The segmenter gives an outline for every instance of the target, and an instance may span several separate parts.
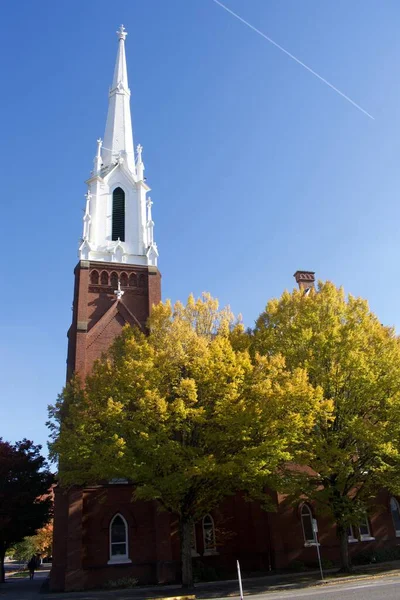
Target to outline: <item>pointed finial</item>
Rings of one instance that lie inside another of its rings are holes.
[[[92,199],[92,195],[91,193],[89,188],[85,195],[86,200],[89,201],[90,201],[91,197]]]
[[[139,145],[138,143],[137,148],[138,162],[141,162],[142,160],[142,155],[143,147],[140,143]]]
[[[118,282],[117,290],[114,290],[114,294],[115,294],[118,300],[120,300],[124,294],[124,292],[125,291],[121,290],[121,285],[119,279]]]
[[[147,206],[150,210],[151,208],[151,207],[153,204],[153,202],[150,196],[149,196],[146,201]]]
[[[116,32],[118,36],[118,39],[121,40],[125,41],[125,39],[128,33],[126,32],[125,28],[121,23],[121,25],[118,31]]]

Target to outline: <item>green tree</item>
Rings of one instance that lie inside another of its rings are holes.
[[[293,491],[319,503],[320,508],[328,510],[336,525],[340,543],[343,570],[350,570],[348,551],[347,529],[349,525],[356,525],[364,518],[369,502],[383,485],[396,494],[400,490],[399,467],[400,391],[400,343],[393,329],[382,325],[369,309],[366,301],[346,294],[327,281],[306,294],[302,291],[285,292],[280,299],[271,300],[257,322],[254,334],[254,350],[268,357],[283,356],[290,372],[300,368],[305,369],[311,386],[323,390],[323,398],[332,404],[332,418],[319,419],[297,460],[310,467],[312,471],[287,470]]]
[[[42,557],[40,558],[51,556],[52,550],[53,528],[53,523],[52,519],[49,523],[45,524],[42,528],[38,529],[35,535],[26,537],[21,541],[9,548],[6,554],[19,562],[28,562],[33,555]]]
[[[7,552],[7,555],[20,563],[25,563],[25,567],[26,569],[26,564],[36,553],[36,546],[34,542],[34,536],[28,536],[21,541],[9,548]]]
[[[41,446],[35,445],[30,441],[25,439],[13,445],[0,439],[0,583],[5,581],[4,564],[4,559],[7,549],[21,541],[27,536],[35,534],[45,523],[49,521],[52,504],[50,493],[50,488],[53,482],[53,476],[48,470],[46,461],[40,454]]]
[[[190,297],[186,306],[178,303],[172,308],[169,302],[153,307],[147,337],[137,329],[126,328],[113,345],[107,357],[96,363],[83,388],[77,379],[68,384],[55,406],[50,408],[51,425],[53,429],[52,456],[59,459],[60,484],[85,484],[115,477],[128,477],[135,485],[135,499],[158,500],[160,506],[178,516],[180,523],[182,582],[185,587],[192,586],[191,533],[193,524],[220,503],[222,498],[240,489],[266,501],[265,487],[276,475],[279,466],[292,458],[291,447],[302,444],[321,408],[320,393],[309,385],[304,371],[298,368],[288,373],[281,358],[257,357],[252,361],[237,324],[228,310],[218,310],[218,302],[207,295],[198,300]]]

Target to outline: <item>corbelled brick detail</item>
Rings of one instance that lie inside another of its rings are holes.
[[[90,261],[80,261],[75,269],[75,282],[73,308],[73,320],[68,336],[67,380],[75,373],[84,378],[91,369],[94,361],[107,351],[112,342],[121,332],[126,322],[140,326],[144,330],[153,305],[161,302],[161,275],[156,267],[150,267]],[[118,302],[115,293],[119,281],[124,294],[120,302],[120,310],[116,311],[114,309]],[[95,336],[90,333],[103,319],[102,326]]]
[[[314,288],[315,282],[315,272],[307,271],[303,271],[297,270],[294,275],[296,282],[301,290],[304,290],[310,288]]]

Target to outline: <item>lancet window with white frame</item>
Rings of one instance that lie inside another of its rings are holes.
[[[359,541],[355,534],[355,531],[353,525],[349,525],[347,529],[348,541],[350,543],[354,543]]]
[[[216,554],[216,545],[215,528],[214,521],[211,515],[209,513],[203,517],[203,523],[202,521],[203,530],[204,555]]]
[[[395,531],[396,537],[400,537],[400,507],[398,502],[396,498],[392,497],[390,500],[390,508],[392,516],[393,523]]]
[[[372,535],[371,534],[370,526],[367,514],[366,513],[361,521],[360,521],[358,526],[360,535],[360,539],[361,541],[365,541],[374,539]]]
[[[368,518],[367,514],[365,514],[356,527],[353,525],[349,525],[347,529],[348,541],[350,543],[354,543],[360,541],[367,541],[375,539],[372,535]]]
[[[124,517],[118,513],[113,518],[110,523],[109,532],[109,559],[108,564],[127,563],[132,561],[129,558],[128,526]]]
[[[304,545],[307,546],[312,545],[316,543],[315,535],[313,527],[313,517],[311,509],[308,504],[304,503],[301,508],[301,513],[300,513],[303,532],[304,540]]]

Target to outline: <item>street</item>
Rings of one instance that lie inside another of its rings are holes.
[[[345,583],[329,583],[301,589],[294,589],[259,593],[246,595],[246,584],[244,580],[244,593],[247,598],[253,600],[398,600],[400,596],[400,576],[387,576],[383,577],[349,581]],[[38,600],[44,596],[40,592],[40,588],[43,581],[48,575],[48,571],[39,571],[35,576],[35,581],[30,581],[26,579],[11,579],[4,585],[0,587],[0,598],[6,600]],[[140,600],[149,595],[142,589],[130,590],[100,591],[91,591],[74,593],[46,594],[47,600]],[[233,593],[223,598],[210,588],[208,596],[202,593],[200,597],[211,599],[219,597],[223,600],[232,600],[240,595]],[[162,593],[162,588],[156,593],[153,588],[153,598]],[[183,592],[179,589],[175,589],[173,594],[179,596]]]
[[[252,600],[309,600],[398,600],[400,597],[400,577],[392,577],[375,580],[350,582],[345,584],[322,584],[316,588],[311,588],[298,590],[284,591],[260,594],[251,596]]]

